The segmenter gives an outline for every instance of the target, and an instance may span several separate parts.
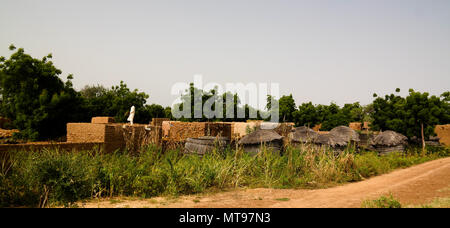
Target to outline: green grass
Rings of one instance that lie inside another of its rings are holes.
[[[450,198],[437,198],[432,201],[432,202],[420,205],[411,205],[407,207],[411,208],[450,208]]]
[[[374,200],[368,200],[363,202],[362,205],[363,208],[402,208],[402,206],[400,202],[394,198],[392,194],[388,196],[382,196],[378,199]]]
[[[296,148],[289,147],[282,155],[265,150],[256,156],[251,156],[239,151],[228,150],[222,153],[212,153],[203,157],[183,155],[178,149],[164,152],[159,148],[150,145],[137,157],[124,152],[119,152],[112,154],[95,154],[91,152],[65,153],[59,151],[25,152],[11,153],[9,164],[1,167],[11,167],[0,171],[0,207],[17,206],[28,206],[32,207],[57,205],[70,206],[79,200],[106,197],[127,196],[148,198],[158,196],[174,196],[224,190],[243,187],[250,188],[322,188],[344,183],[358,181],[373,176],[389,172],[395,169],[407,167],[449,155],[449,150],[447,149],[423,155],[414,151],[404,154],[393,154],[386,156],[379,156],[375,153],[369,152],[356,153],[352,150],[347,150],[337,156],[331,150],[304,145]]]
[[[280,198],[275,200],[279,201],[290,201],[290,199],[288,198]]]

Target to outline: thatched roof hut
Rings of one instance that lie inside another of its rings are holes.
[[[211,152],[215,149],[220,150],[218,151],[224,150],[229,143],[229,139],[225,137],[221,137],[203,136],[205,137],[193,138],[189,138],[186,140],[184,153],[188,154],[192,154],[203,155]]]
[[[332,148],[338,149],[342,149],[348,145],[348,141],[341,137],[337,135],[329,133],[330,134],[321,134],[315,139],[315,143],[319,145],[323,145],[328,146]]]
[[[307,127],[303,126],[301,127],[295,128],[295,130],[290,134],[289,135],[291,142],[296,143],[308,143],[316,141],[314,140],[320,135],[317,132]]]
[[[404,152],[405,148],[405,145],[407,145],[407,137],[399,133],[392,131],[388,130],[390,131],[385,131],[376,136],[371,143],[371,144],[375,149],[377,151],[381,154],[386,154],[397,151],[398,152]]]
[[[281,151],[283,144],[283,137],[274,131],[274,130],[260,129],[243,137],[238,143],[239,145],[243,146],[245,152],[251,153],[255,154],[261,152],[261,146],[264,145],[268,149],[277,152]]]
[[[347,142],[352,142],[350,141],[356,142],[360,142],[360,138],[358,133],[354,130],[349,127],[345,126],[340,126],[335,128],[330,131],[330,134],[338,136],[342,138]]]

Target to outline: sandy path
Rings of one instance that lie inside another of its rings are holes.
[[[206,195],[186,196],[175,199],[156,198],[152,199],[118,199],[95,201],[86,203],[81,207],[170,207],[193,208],[209,208],[213,207],[224,208],[258,208],[262,207],[267,208],[276,207],[288,208],[305,207],[309,208],[322,207],[360,207],[362,202],[369,199],[376,199],[382,195],[386,195],[390,193],[404,205],[418,205],[427,203],[438,197],[450,197],[450,158],[446,158],[429,162],[406,169],[398,170],[391,173],[369,179],[361,182],[348,184],[328,189],[308,190],[261,189],[245,189]]]

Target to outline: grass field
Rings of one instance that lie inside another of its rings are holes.
[[[253,188],[305,188],[310,189],[331,187],[339,184],[358,181],[374,176],[386,173],[398,168],[403,168],[450,155],[449,149],[430,150],[425,155],[411,148],[406,154],[393,154],[386,156],[380,156],[372,152],[364,152],[357,153],[351,148],[338,155],[328,149],[305,145],[295,148],[289,146],[283,154],[276,154],[265,150],[257,156],[251,156],[242,152],[229,149],[223,153],[214,152],[203,157],[183,155],[179,150],[173,150],[162,153],[162,149],[152,146],[146,147],[139,156],[134,156],[122,151],[112,154],[95,154],[91,152],[65,153],[57,151],[31,152],[18,152],[11,155],[8,163],[3,162],[0,175],[0,207],[14,206],[42,207],[47,206],[71,206],[74,202],[85,199],[121,196],[127,196],[148,198],[156,196],[176,196],[244,187]]]

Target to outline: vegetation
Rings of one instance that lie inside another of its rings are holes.
[[[79,92],[74,90],[72,83],[73,76],[69,75],[64,83],[60,78],[62,71],[53,65],[51,54],[40,59],[36,59],[25,53],[24,49],[20,48],[7,59],[0,56],[0,116],[5,117],[12,120],[12,127],[20,130],[14,137],[33,141],[40,140],[56,139],[65,135],[67,122],[89,122],[92,116],[114,116],[118,122],[125,122],[132,104],[136,107],[135,123],[148,123],[153,117],[171,117],[170,108],[164,108],[159,105],[145,105],[149,95],[137,90],[130,90],[124,82],[120,82],[120,85],[107,89],[102,86],[87,86]],[[14,51],[15,47],[11,45],[9,50]]]
[[[13,126],[21,131],[15,136],[27,140],[39,140],[56,139],[64,135],[66,123],[71,122],[88,122],[92,116],[114,116],[118,122],[126,122],[131,104],[136,107],[135,123],[147,123],[156,117],[174,119],[171,112],[172,108],[154,104],[150,105],[146,104],[149,94],[129,89],[124,82],[108,89],[100,85],[94,86],[87,86],[78,92],[73,89],[72,82],[73,76],[69,75],[64,83],[59,77],[63,72],[56,68],[51,61],[51,54],[40,59],[33,58],[21,48],[11,55],[9,59],[0,56],[0,116],[6,117],[12,121]],[[393,130],[411,137],[415,136],[420,138],[423,130],[424,138],[428,138],[433,132],[434,126],[438,124],[446,124],[450,122],[450,91],[445,92],[439,97],[410,90],[409,96],[405,98],[393,94],[380,98],[374,93],[375,99],[373,103],[363,107],[358,102],[340,107],[333,103],[329,105],[314,105],[310,102],[304,103],[297,107],[292,95],[280,97],[278,101],[270,94],[267,98],[266,110],[258,110],[242,102],[238,95],[227,92],[220,94],[214,89],[207,91],[196,88],[191,84],[189,89],[180,97],[183,102],[190,98],[191,107],[183,107],[183,103],[177,104],[174,108],[185,111],[191,114],[191,118],[175,117],[178,121],[245,121],[252,118],[262,120],[262,113],[278,107],[280,121],[295,122],[297,126],[312,126],[322,124],[321,130],[328,130],[341,125],[347,125],[351,122],[373,121],[373,130]],[[202,112],[205,105],[210,107],[218,115],[208,116]],[[222,113],[216,103],[223,106]],[[202,107],[194,105],[196,100]],[[200,112],[200,116],[195,116],[196,111]],[[12,44],[10,50],[16,49]],[[240,113],[246,114],[241,117]]]
[[[110,89],[106,89],[101,86],[86,86],[83,90],[79,91],[84,99],[84,107],[86,111],[86,118],[88,119],[94,116],[113,116],[117,122],[127,122],[127,118],[130,110],[131,104],[135,106],[136,110],[135,121],[137,123],[148,123],[153,118],[163,118],[166,116],[163,107],[159,105],[146,105],[146,101],[150,96],[145,93],[137,90],[131,91],[123,81],[121,81],[119,86],[114,86]]]
[[[388,196],[389,197],[383,196],[378,199],[370,201],[370,200],[365,201],[362,203],[362,207],[365,208],[402,208],[402,206],[400,202],[394,198],[392,194]]]
[[[119,152],[112,154],[95,154],[91,152],[65,153],[59,151],[29,152],[12,153],[8,163],[3,162],[0,177],[0,206],[30,206],[61,205],[70,206],[76,201],[89,198],[120,196],[135,196],[140,197],[169,196],[199,193],[211,190],[245,187],[290,188],[320,188],[348,182],[358,181],[364,178],[385,173],[400,167],[406,167],[448,155],[450,151],[446,150],[425,155],[412,151],[405,155],[393,154],[386,156],[378,156],[374,153],[366,152],[359,154],[350,149],[337,156],[331,150],[304,145],[297,147],[288,147],[283,155],[266,151],[253,157],[240,151],[227,150],[222,153],[214,152],[203,157],[183,155],[178,149],[163,153],[160,148],[149,146],[138,156],[133,156],[125,152]]]
[[[37,60],[29,55],[25,54],[24,49],[19,49],[8,59],[0,57],[0,92],[1,96],[0,111],[1,115],[10,119],[15,127],[22,131],[15,134],[19,137],[33,140],[50,138],[54,138],[64,135],[67,121],[76,121],[82,119],[80,107],[81,108],[82,100],[78,93],[72,88],[71,75],[66,78],[68,79],[65,83],[58,77],[62,72],[54,66],[51,60],[52,54]],[[12,44],[9,49],[12,51],[16,49]]]
[[[330,105],[319,105],[315,106],[310,102],[308,103],[304,103],[299,106],[298,110],[293,112],[293,119],[297,126],[308,126],[312,127],[319,124],[323,124],[321,130],[328,131],[336,127],[341,125],[348,126],[352,122],[361,122],[369,120],[367,116],[371,106],[361,106],[359,102],[351,104],[345,104],[342,108],[332,102]]]
[[[372,126],[374,130],[392,130],[403,134],[410,138],[415,137],[422,138],[422,144],[425,145],[424,140],[435,134],[434,131],[435,126],[439,124],[446,124],[450,122],[450,112],[449,93],[447,92],[442,94],[441,97],[434,96],[430,96],[429,93],[423,93],[417,92],[411,89],[408,96],[404,98],[395,94],[387,95],[383,98],[376,98],[373,104],[373,111],[371,115],[373,119]],[[400,88],[395,91],[400,93]],[[375,93],[373,97],[378,97]]]
[[[233,94],[230,92],[226,92],[222,94],[219,94],[217,89],[213,89],[209,91],[205,91],[201,89],[196,88],[192,82],[190,86],[181,97],[181,103],[175,104],[174,108],[184,114],[184,116],[175,118],[182,121],[193,121],[197,122],[214,121],[230,121],[240,122],[252,119],[262,119],[260,113],[261,111],[254,108],[247,104],[243,104],[237,93]],[[204,107],[210,108],[214,115],[208,115],[203,112]],[[190,104],[190,107],[184,107],[184,104]],[[222,106],[221,111],[219,107]],[[220,106],[216,107],[216,104]]]
[[[419,205],[409,205],[406,207],[411,208],[450,208],[450,198],[446,197],[447,198],[437,198],[435,199],[431,202],[425,204]]]

